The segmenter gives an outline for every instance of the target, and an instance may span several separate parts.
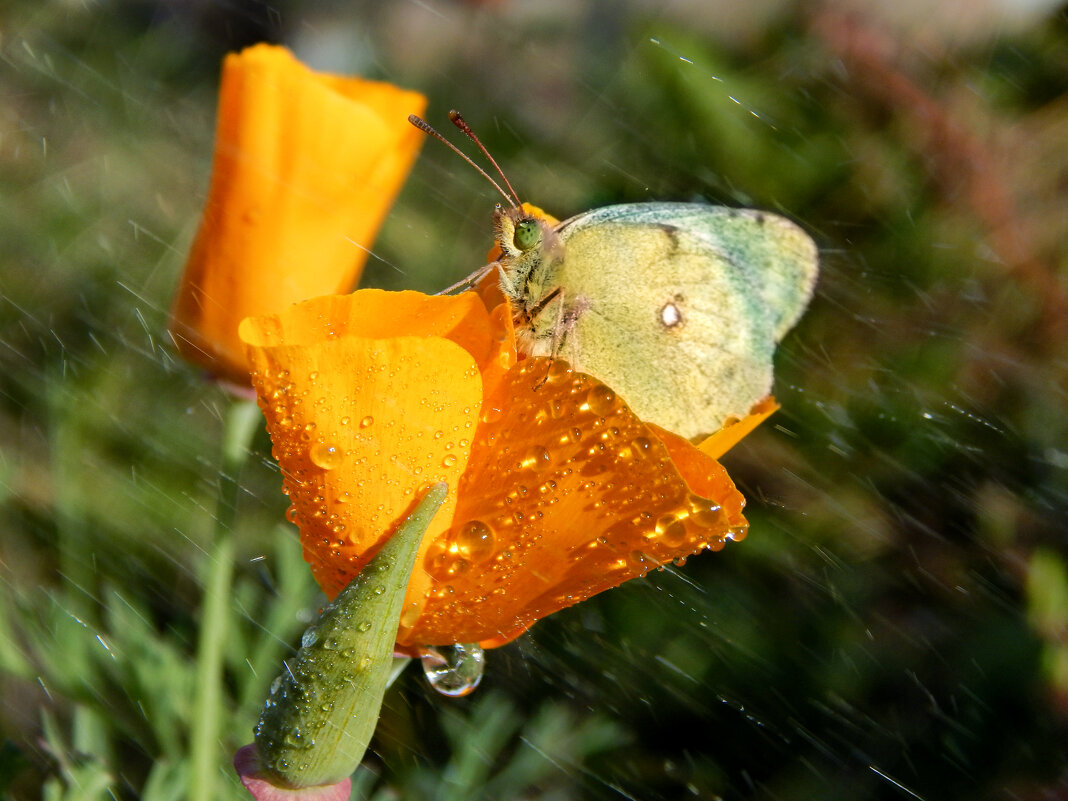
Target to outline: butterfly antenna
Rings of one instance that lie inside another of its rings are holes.
[[[510,205],[517,206],[516,200],[502,189],[500,185],[483,169],[455,145],[447,139],[424,120],[413,114],[408,116],[408,121],[414,126],[446,145],[475,169],[501,194]],[[496,168],[496,163],[490,158]],[[509,183],[505,177],[505,184]],[[486,149],[482,148],[484,154]],[[497,167],[499,173],[501,168]],[[514,190],[511,191],[515,195]]]
[[[448,114],[450,121],[470,139],[471,139],[496,170],[511,194],[513,206],[518,207],[523,204],[502,169],[477,136],[463,118],[458,110],[450,110]]]

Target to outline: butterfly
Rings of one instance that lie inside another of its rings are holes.
[[[818,252],[814,241],[795,223],[769,212],[692,203],[642,203],[614,205],[589,211],[554,225],[523,207],[505,177],[510,207],[497,206],[493,226],[503,255],[486,269],[498,269],[500,287],[513,309],[518,349],[523,355],[555,357],[609,385],[639,417],[690,439],[713,433],[732,419],[741,419],[772,390],[774,349],[807,309],[818,274]],[[496,163],[455,111],[449,117]]]
[[[817,249],[813,240],[792,221],[766,212],[690,203],[636,203],[597,208],[553,226],[517,207],[497,210],[494,221],[503,255],[499,261],[500,287],[514,308],[518,350],[529,356],[556,356],[607,384],[642,418],[690,439],[714,432],[731,418],[741,418],[772,390],[774,347],[801,317],[811,297],[818,271]]]

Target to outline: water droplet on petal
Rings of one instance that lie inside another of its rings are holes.
[[[369,415],[362,418],[360,422],[360,428],[367,428],[371,426],[374,422],[374,418]]]
[[[690,519],[698,526],[702,528],[712,528],[720,526],[724,521],[723,514],[720,506],[713,501],[692,494],[689,499],[690,511]]]
[[[611,411],[616,401],[616,396],[614,392],[606,386],[600,384],[593,387],[589,392],[587,396],[587,404],[589,408],[594,414],[601,415],[605,415]]]
[[[725,536],[732,541],[738,541],[743,539],[747,536],[748,530],[748,524],[742,525],[731,526]]]
[[[530,470],[534,472],[540,472],[551,466],[551,456],[549,452],[546,448],[539,446],[534,446],[528,450],[524,456],[520,465],[520,469]]]
[[[658,537],[667,547],[678,547],[686,538],[686,529],[685,525],[676,514],[669,513],[662,516],[657,520],[655,530]]]
[[[570,377],[571,369],[567,363],[559,360],[554,360],[549,366],[544,379],[550,383],[559,383]]]
[[[651,441],[645,437],[638,437],[631,441],[631,448],[634,455],[638,457],[644,457],[648,455],[652,447]]]
[[[326,443],[317,443],[310,448],[309,455],[312,462],[319,467],[325,470],[332,470],[338,467],[344,462],[345,458],[344,454],[339,448],[332,444]]]
[[[480,563],[493,555],[495,548],[495,540],[493,530],[480,520],[474,520],[465,524],[456,534],[455,541],[459,554],[473,563]]]
[[[638,550],[631,551],[631,553],[629,558],[633,564],[646,570],[653,564],[652,558],[647,554]]]
[[[458,462],[458,457],[454,454],[447,454],[443,459],[442,463],[445,468],[449,468],[454,466]]]
[[[481,681],[484,669],[484,650],[476,644],[456,644],[452,646],[430,647],[420,648],[419,652],[425,677],[433,688],[441,694],[453,697],[466,695],[473,691]]]

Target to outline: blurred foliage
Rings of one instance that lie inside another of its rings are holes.
[[[1068,18],[973,0],[956,16],[902,2],[891,10],[863,3],[542,2],[100,2],[5,3],[0,128],[0,598],[0,795],[4,798],[185,798],[191,687],[226,396],[173,357],[165,312],[207,189],[218,64],[224,52],[263,39],[288,43],[312,66],[395,81],[429,94],[431,123],[460,107],[525,197],[560,217],[621,200],[699,200],[776,209],[802,222],[821,242],[824,269],[813,309],[780,350],[776,393],[784,409],[724,460],[751,504],[749,540],[632,583],[543,621],[517,643],[491,653],[484,688],[468,699],[438,698],[412,670],[389,693],[372,755],[355,779],[363,798],[1042,799],[1068,795],[1068,708],[1066,568],[1068,168]],[[278,526],[286,505],[262,435],[241,478],[238,547],[219,772],[248,734],[266,685],[319,601],[291,534]],[[489,246],[492,191],[452,154],[430,141],[380,239],[365,284],[435,291],[478,265]]]

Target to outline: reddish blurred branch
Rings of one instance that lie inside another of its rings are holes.
[[[889,112],[909,122],[919,135],[913,146],[926,163],[948,202],[961,196],[987,233],[988,244],[1005,266],[1010,277],[1031,289],[1039,314],[1038,343],[1057,343],[1068,331],[1068,295],[1058,279],[1054,267],[1043,260],[1032,245],[1027,226],[1015,206],[1008,179],[998,167],[1003,158],[951,116],[944,107],[915,82],[895,60],[902,42],[852,16],[822,5],[812,16],[812,29],[843,64],[855,87]]]

